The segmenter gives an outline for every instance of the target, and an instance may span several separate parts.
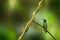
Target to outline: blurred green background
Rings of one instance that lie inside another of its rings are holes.
[[[32,13],[36,8],[38,4],[38,2],[41,0],[0,0],[0,40],[17,40],[20,35],[21,35],[22,31],[24,28],[28,20],[31,18],[32,14]],[[60,0],[43,0],[42,7],[41,6],[40,10],[36,16],[35,22],[36,21],[42,25],[43,18],[44,19],[48,20],[47,21],[48,27],[49,32],[54,35],[54,38],[55,36],[56,40],[60,40]],[[25,35],[22,40],[53,40],[53,39],[49,34],[44,32],[44,30],[42,30],[42,28],[38,25],[34,23],[31,24],[29,29]]]

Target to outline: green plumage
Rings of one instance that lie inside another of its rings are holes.
[[[43,28],[46,33],[47,31],[47,24],[45,18],[43,21]]]

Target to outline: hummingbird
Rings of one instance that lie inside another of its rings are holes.
[[[46,34],[47,32],[47,24],[46,19],[43,19],[43,28],[45,32]]]

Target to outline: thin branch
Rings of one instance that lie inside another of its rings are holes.
[[[25,35],[29,28],[29,26],[35,18],[36,15],[39,10],[40,10],[41,4],[43,0],[41,0],[38,5],[36,9],[33,13],[32,17],[27,23],[23,31],[22,30],[22,34],[19,36],[18,40],[21,40],[24,35]]]
[[[56,40],[52,34],[47,30],[47,31],[51,36],[54,40]]]
[[[47,31],[54,40],[56,40],[52,34],[47,30]],[[41,25],[35,21],[32,21],[35,23],[39,25],[40,26],[42,26],[40,27],[44,29],[42,25]]]

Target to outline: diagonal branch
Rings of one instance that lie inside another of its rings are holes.
[[[47,31],[54,40],[56,40],[52,34],[47,30]]]
[[[21,40],[24,35],[25,35],[29,28],[29,26],[35,18],[36,15],[39,10],[40,10],[41,4],[43,0],[41,0],[38,5],[36,9],[33,13],[32,17],[27,23],[23,31],[22,30],[22,34],[19,36],[18,40]]]
[[[56,40],[52,34],[47,30],[47,31],[54,40]],[[42,26],[40,27],[44,29],[42,25],[41,25],[35,21],[32,21],[35,23],[39,25],[40,26]]]

